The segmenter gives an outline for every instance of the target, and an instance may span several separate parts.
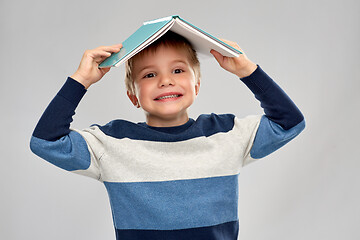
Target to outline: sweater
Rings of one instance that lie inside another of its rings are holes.
[[[196,119],[191,118],[184,125],[172,127],[152,127],[143,122],[136,123],[119,119],[102,126],[96,124],[82,130],[69,128],[76,108],[86,91],[82,85],[69,77],[63,86],[48,106],[37,124],[30,141],[30,148],[36,155],[61,168],[75,173],[88,176],[102,182],[107,190],[112,211],[116,239],[127,240],[163,239],[170,240],[190,239],[199,240],[236,240],[239,233],[238,202],[238,178],[242,167],[277,150],[299,134],[305,127],[304,116],[284,91],[258,66],[255,72],[241,80],[254,94],[264,110],[264,115],[252,115],[241,119],[232,114],[202,114]]]

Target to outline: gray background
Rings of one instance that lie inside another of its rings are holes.
[[[240,203],[239,207],[241,239],[255,240],[272,239],[359,239],[360,208],[358,140],[359,134],[359,47],[360,37],[359,0],[329,1],[306,0],[298,1],[275,0],[221,1],[79,1],[1,1],[0,5],[1,45],[1,85],[0,94],[2,132],[1,137],[2,162],[1,173],[0,239],[115,239],[108,196],[102,184],[91,179],[66,172],[51,165],[32,154],[29,149],[29,140],[35,126],[43,111],[69,75],[75,71],[85,50],[121,42],[141,25],[143,21],[176,14],[214,35],[238,42],[250,59],[259,64],[289,95],[306,116],[307,127],[303,133],[283,148],[262,160],[245,167],[240,175]],[[213,59],[202,59],[203,78],[199,96],[191,109],[191,116],[195,118],[201,113],[233,113],[240,117],[263,112],[253,95],[237,78],[221,69]],[[144,121],[143,113],[132,106],[126,95],[123,81],[124,69],[120,67],[112,70],[103,80],[91,87],[77,110],[72,127],[84,128],[93,123],[104,124],[115,118],[122,118],[134,121]]]

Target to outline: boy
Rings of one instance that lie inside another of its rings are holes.
[[[64,169],[95,178],[104,183],[109,195],[117,239],[133,240],[138,239],[170,239],[219,240],[238,239],[238,176],[241,167],[256,159],[262,158],[284,145],[302,131],[305,125],[304,119],[300,111],[282,90],[255,64],[243,54],[236,58],[224,57],[213,49],[211,52],[222,68],[235,74],[247,85],[261,103],[266,115],[239,119],[230,114],[202,114],[195,120],[188,117],[187,110],[197,96],[200,86],[200,75],[199,62],[195,52],[188,41],[180,36],[169,32],[147,48],[126,62],[126,83],[128,97],[135,106],[144,110],[147,122],[135,123],[123,120],[114,120],[103,126],[95,125],[84,130],[70,130],[69,127],[78,104],[88,88],[103,77],[110,69],[99,69],[98,64],[112,53],[120,51],[121,45],[97,48],[85,52],[78,69],[66,82],[45,111],[34,131],[31,141],[31,149],[35,154]],[[226,42],[234,47],[242,51],[236,43]]]

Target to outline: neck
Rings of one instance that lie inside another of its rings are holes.
[[[189,118],[187,112],[185,115],[169,118],[158,117],[147,115],[146,117],[146,121],[147,125],[154,127],[170,127],[179,126],[184,124],[188,122]]]

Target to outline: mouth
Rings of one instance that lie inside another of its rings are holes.
[[[156,101],[168,101],[175,100],[183,96],[182,94],[178,93],[166,93],[168,94],[163,94],[154,99]]]

